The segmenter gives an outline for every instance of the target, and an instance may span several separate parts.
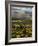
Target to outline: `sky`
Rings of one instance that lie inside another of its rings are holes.
[[[13,17],[20,18],[25,18],[26,17],[26,13],[27,11],[30,15],[32,12],[32,8],[30,7],[11,7],[11,14]],[[18,13],[15,13],[16,12]],[[27,14],[27,16],[28,16],[28,15]]]
[[[13,10],[13,8],[16,9],[17,12],[23,12],[27,11],[28,12],[32,12],[32,8],[30,7],[12,7]]]

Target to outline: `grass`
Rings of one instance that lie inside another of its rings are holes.
[[[11,37],[14,38],[19,38],[28,37],[32,37],[32,20],[12,20],[12,22],[11,27],[12,25],[11,32]]]

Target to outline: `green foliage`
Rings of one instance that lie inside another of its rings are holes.
[[[12,38],[17,38],[28,37],[32,37],[32,20],[14,20],[17,22],[12,22],[12,26],[11,24],[12,27],[11,32],[12,30],[11,35]],[[28,24],[28,22],[29,22],[29,23]]]

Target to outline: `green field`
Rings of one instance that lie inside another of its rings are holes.
[[[19,38],[28,37],[32,37],[32,20],[12,20],[11,23],[11,37],[14,38]]]

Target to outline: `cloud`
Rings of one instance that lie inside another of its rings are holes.
[[[12,9],[16,9],[16,11],[21,12],[26,12],[24,11],[31,12],[32,12],[32,8],[30,7],[12,7]]]

